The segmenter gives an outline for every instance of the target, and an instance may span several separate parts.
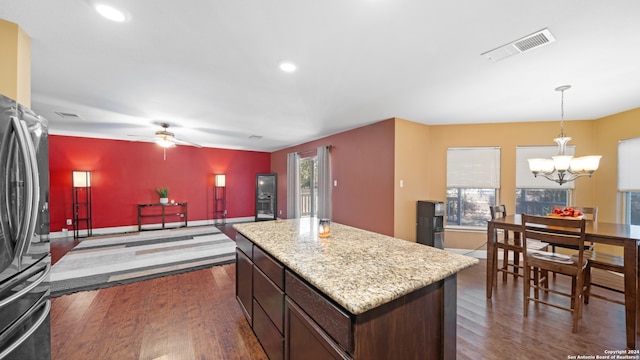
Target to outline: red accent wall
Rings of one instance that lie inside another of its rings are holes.
[[[227,218],[255,216],[255,174],[271,172],[271,153],[263,152],[180,146],[166,150],[166,160],[163,160],[163,149],[152,143],[50,135],[49,141],[50,191],[50,220],[52,233],[71,226],[66,226],[66,219],[72,219],[72,195],[71,172],[75,170],[92,170],[92,196],[93,228],[137,225],[137,203],[158,203],[158,196],[154,189],[161,187],[169,187],[169,198],[178,202],[188,202],[188,221],[214,219],[214,174],[226,174],[227,200]]]
[[[271,157],[272,171],[278,173],[278,199],[279,217],[287,219],[287,158],[289,152],[299,152],[314,151],[318,146],[333,145],[330,152],[332,181],[337,181],[337,186],[332,186],[332,221],[391,236],[394,234],[394,199],[395,119],[389,119],[292,147],[274,152]]]

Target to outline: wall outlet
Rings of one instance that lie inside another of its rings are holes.
[[[72,220],[70,219],[66,219],[66,225],[72,225]]]

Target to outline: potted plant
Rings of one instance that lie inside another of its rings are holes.
[[[160,198],[160,203],[163,204],[167,204],[168,202],[168,197],[169,189],[165,187],[159,187],[161,188],[157,188],[156,191],[158,194]]]

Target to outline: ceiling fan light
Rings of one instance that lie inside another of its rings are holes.
[[[165,137],[159,137],[155,139],[155,143],[164,148],[172,148],[176,146],[174,142],[172,140]]]

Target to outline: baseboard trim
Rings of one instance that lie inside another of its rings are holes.
[[[126,233],[138,231],[138,225],[131,225],[129,226],[124,226],[100,228],[96,228],[92,229],[92,235],[109,235]],[[49,239],[57,239],[73,237],[73,229],[65,231],[53,232],[49,233]],[[212,219],[203,220],[189,221],[188,222],[189,227],[195,226],[216,225],[216,221]],[[229,218],[225,219],[227,224],[233,223],[252,222],[256,219],[253,217],[249,217]],[[165,223],[166,228],[177,227],[184,223],[182,222]],[[159,231],[161,223],[153,224],[155,223],[144,224],[147,227],[152,227],[157,226]],[[81,230],[81,235],[86,234],[86,230]]]
[[[487,257],[487,251],[485,250],[463,249],[453,248],[445,248],[444,250],[452,253],[464,255],[480,259],[486,259]]]
[[[449,248],[445,248],[445,250],[453,253],[465,255],[476,258],[481,259],[487,259],[487,250],[477,250],[467,249]],[[503,251],[500,249],[498,249],[498,258],[499,260],[503,259]],[[514,254],[512,250],[509,253],[508,261],[513,261],[513,256]],[[520,254],[520,260],[523,260]]]

